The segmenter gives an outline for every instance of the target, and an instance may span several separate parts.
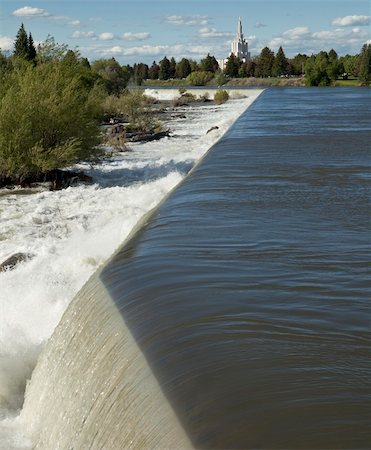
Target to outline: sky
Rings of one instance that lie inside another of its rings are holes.
[[[151,64],[153,60],[160,61],[165,55],[179,60],[184,57],[200,60],[209,53],[218,58],[226,58],[230,52],[230,44],[236,34],[238,18],[242,18],[243,30],[252,56],[259,54],[262,48],[267,46],[276,52],[281,45],[289,58],[300,52],[310,54],[334,48],[339,55],[358,53],[365,42],[370,43],[371,0],[297,0],[293,1],[269,0],[170,0],[62,0],[36,1],[0,0],[0,50],[11,52],[19,26],[23,22],[27,32],[31,32],[36,43],[44,41],[48,35],[53,36],[57,42],[79,50],[81,55],[92,60],[114,57],[122,64],[141,62]]]

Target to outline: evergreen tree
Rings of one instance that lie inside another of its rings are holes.
[[[153,80],[155,80],[159,78],[159,74],[160,68],[156,61],[153,61],[152,66],[149,68],[148,73],[148,77]]]
[[[36,57],[36,50],[34,44],[33,38],[31,34],[32,33],[29,33],[28,44],[28,59],[31,61],[35,61]]]
[[[201,69],[201,70],[206,71],[212,72],[214,73],[219,69],[219,65],[215,57],[214,56],[210,56],[209,52],[206,57],[207,58],[202,59],[200,63]]]
[[[184,58],[177,64],[176,69],[176,77],[183,79],[183,78],[187,78],[187,77],[192,71],[190,63],[188,59]]]
[[[272,52],[268,47],[266,47],[262,49],[262,50],[259,57],[258,58],[255,72],[255,76],[266,77],[272,76],[272,72],[273,64],[275,59],[274,54],[273,50]]]
[[[173,56],[170,61],[169,75],[169,79],[170,78],[172,79],[176,77],[176,62]]]
[[[229,76],[230,77],[238,77],[240,68],[241,62],[232,52],[231,54],[227,60],[224,71],[225,75]]]
[[[329,61],[336,61],[338,60],[338,56],[335,50],[333,49],[331,49],[328,54]]]
[[[359,59],[359,80],[361,84],[365,86],[370,85],[371,81],[371,44],[364,44],[364,46],[362,47]]]
[[[170,63],[169,59],[165,56],[160,62],[159,79],[162,80],[168,80],[170,77]]]
[[[14,56],[17,57],[24,59],[29,60],[29,51],[30,53],[29,45],[29,41],[23,23],[22,23],[18,31],[14,47]]]
[[[280,46],[275,57],[273,64],[272,71],[272,75],[278,77],[283,76],[288,74],[288,65],[289,67],[288,61],[283,50],[281,46]]]

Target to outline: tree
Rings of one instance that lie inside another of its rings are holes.
[[[263,48],[257,60],[257,63],[255,71],[255,76],[263,77],[267,77],[272,76],[272,72],[273,64],[275,59],[274,54],[273,50],[272,52],[268,47],[264,47],[266,48]]]
[[[165,56],[160,62],[159,79],[162,80],[168,80],[170,77],[170,63],[169,59]]]
[[[187,77],[192,71],[190,63],[188,59],[184,58],[177,64],[176,69],[176,77],[180,78],[182,79]]]
[[[135,64],[133,70],[133,74],[134,82],[138,85],[140,86],[144,80],[148,78],[148,73],[149,69],[147,64],[141,63],[137,64]]]
[[[174,79],[176,75],[176,62],[173,56],[170,61],[169,74],[169,78]]]
[[[331,77],[329,60],[327,52],[323,51],[316,56],[312,55],[307,61],[305,65],[305,75],[306,85],[311,86],[327,86],[331,84]]]
[[[238,77],[239,73],[239,69],[241,64],[241,62],[232,52],[231,54],[227,60],[224,70],[225,75],[231,77]]]
[[[37,62],[44,63],[49,62],[53,60],[57,61],[61,61],[68,50],[68,46],[65,44],[60,44],[56,42],[53,36],[48,35],[45,41],[38,45],[37,52]]]
[[[305,64],[308,58],[308,55],[298,53],[294,58],[290,59],[291,71],[292,75],[302,75],[304,74],[304,70]]]
[[[256,62],[254,60],[250,59],[244,63],[245,67],[246,76],[249,77],[255,77]]]
[[[114,58],[108,59],[109,60],[103,59],[97,60],[92,63],[92,71],[96,73],[100,78],[108,94],[118,95],[123,92],[126,87],[130,77],[130,75],[126,68],[121,67],[119,63]]]
[[[289,63],[281,46],[280,46],[275,57],[273,64],[272,71],[272,75],[278,77],[283,76],[288,74]]]
[[[203,71],[213,72],[214,73],[219,69],[219,65],[215,57],[214,56],[210,56],[209,52],[206,57],[207,58],[202,59],[200,63],[200,66]]]
[[[17,34],[16,39],[14,46],[14,56],[17,57],[27,60],[30,60],[29,54],[30,54],[29,42],[26,31],[25,32],[24,24],[22,23],[19,29]]]
[[[153,80],[155,80],[159,78],[160,65],[156,64],[156,60],[155,62],[154,60],[151,66],[148,71],[148,77]]]
[[[361,50],[360,56],[359,59],[359,80],[361,83],[361,85],[365,86],[370,85],[371,79],[371,44],[364,44]]]
[[[34,45],[34,41],[31,33],[29,33],[28,44],[28,59],[31,61],[35,61],[36,59],[36,54],[37,56],[36,50]]]
[[[0,102],[0,174],[7,176],[31,175],[57,168],[68,166],[81,160],[93,157],[100,152],[96,147],[99,142],[99,136],[100,132],[97,119],[100,113],[103,96],[101,90],[96,86],[92,89],[87,88],[81,81],[79,74],[73,74],[68,67],[63,65],[59,62],[54,61],[47,64],[26,67],[23,71],[14,71],[6,75],[7,89]]]

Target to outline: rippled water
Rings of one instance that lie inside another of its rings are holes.
[[[102,272],[101,279],[121,313],[194,445],[200,448],[322,448],[369,448],[371,444],[370,361],[370,302],[369,297],[370,203],[370,89],[318,89],[268,89],[242,116],[227,134],[206,156],[203,161],[157,211],[148,223]]]

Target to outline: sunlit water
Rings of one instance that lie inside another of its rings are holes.
[[[129,366],[127,336],[131,336],[145,358],[143,369],[152,373],[193,446],[200,448],[361,449],[370,448],[370,293],[369,289],[370,211],[369,207],[370,91],[366,89],[289,89],[266,90],[206,156],[200,164],[156,211],[135,236],[88,283],[69,309],[44,357],[30,388],[26,408],[27,417],[32,417],[34,409],[56,426],[42,431],[43,439],[53,436],[75,436],[89,448],[104,448],[104,442],[116,442],[137,423],[142,438],[146,423],[161,422],[165,416],[160,410],[155,417],[133,404],[134,415],[130,417],[130,407],[122,409],[129,418],[121,422],[117,402],[124,402],[127,379],[141,393],[141,387]],[[95,374],[76,389],[76,402],[70,390],[59,387],[50,399],[47,393],[60,382],[69,386],[90,371]],[[158,426],[146,436],[146,443],[160,439],[162,427]],[[135,439],[122,444],[141,449],[140,441]],[[127,331],[121,339],[119,322]],[[77,334],[73,329],[77,323],[81,325]],[[159,398],[154,387],[154,398]]]
[[[14,270],[0,274],[0,307],[1,315],[0,338],[0,449],[22,448],[30,443],[22,437],[23,425],[19,425],[17,416],[22,405],[25,384],[33,369],[40,351],[56,326],[70,301],[97,267],[105,261],[123,241],[137,221],[183,178],[192,166],[225,131],[256,97],[260,91],[250,90],[248,98],[232,101],[220,106],[206,104],[201,106],[178,108],[170,124],[171,137],[145,144],[130,144],[132,152],[111,157],[101,165],[92,167],[85,165],[78,167],[94,178],[95,185],[70,188],[61,191],[19,195],[2,191],[0,198],[0,263],[15,252],[25,252],[34,255],[33,259],[20,265]],[[207,135],[206,131],[212,126],[220,127]]]

